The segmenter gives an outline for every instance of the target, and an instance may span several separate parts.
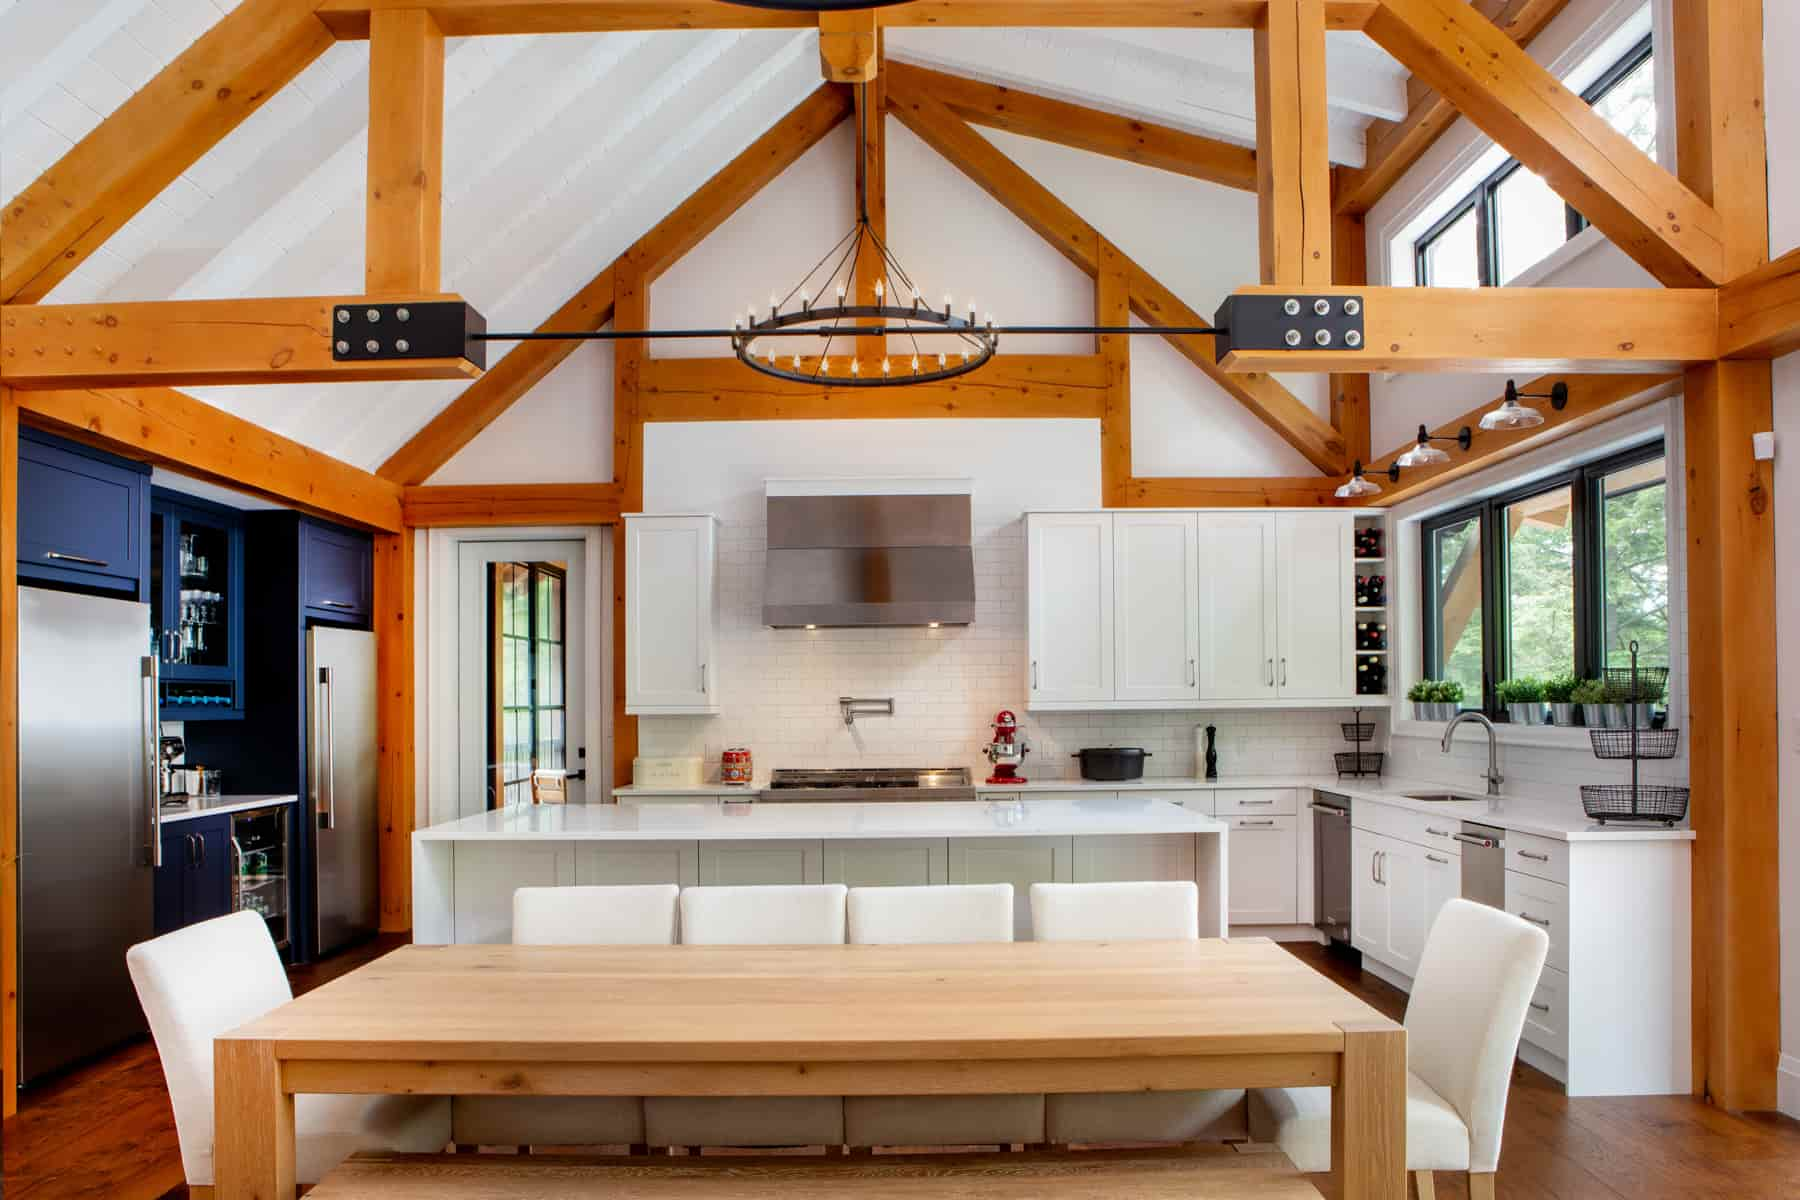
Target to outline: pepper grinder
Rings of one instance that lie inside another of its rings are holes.
[[[1216,748],[1216,726],[1209,724],[1205,729],[1206,739],[1205,762],[1205,780],[1214,781],[1218,779],[1218,758]]]

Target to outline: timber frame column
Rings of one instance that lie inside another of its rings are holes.
[[[1097,338],[1098,350],[1105,372],[1106,387],[1101,418],[1101,500],[1104,508],[1125,507],[1130,503],[1130,488],[1133,472],[1130,371],[1130,336],[1104,333]],[[1095,323],[1099,325],[1129,325],[1131,320],[1130,301],[1131,276],[1129,262],[1113,243],[1097,234],[1098,271],[1095,282]]]
[[[1687,540],[1691,819],[1696,832],[1693,886],[1693,1025],[1695,1090],[1728,1111],[1775,1108],[1780,1039],[1779,865],[1776,841],[1778,732],[1776,660],[1775,520],[1772,464],[1754,460],[1751,435],[1773,427],[1771,362],[1721,361],[1687,370],[1683,408]],[[1768,249],[1761,0],[1674,0],[1681,180],[1723,214],[1725,272],[1734,279],[1765,263]]]
[[[620,513],[642,512],[644,479],[641,374],[648,343],[640,338],[614,342],[614,359],[612,480],[620,489]],[[626,595],[626,532],[622,518],[613,525],[612,585],[614,592],[612,640],[612,734],[614,787],[629,785],[638,744],[638,719],[625,713],[627,680]],[[636,252],[621,257],[615,268],[615,328],[631,330],[649,329],[649,277]]]
[[[17,555],[19,438],[17,405],[11,388],[0,387],[0,1117],[10,1118],[16,1113],[18,1086],[18,892],[17,883],[18,817],[18,661],[16,632],[18,625]]]
[[[875,69],[865,83],[855,87],[855,119],[858,123],[857,192],[862,198],[862,207],[854,216],[859,219],[866,215],[871,232],[885,244],[888,237],[885,138],[886,110],[886,85],[881,73]],[[886,266],[877,247],[867,244],[856,253],[853,304],[872,304],[875,282],[886,278]],[[854,355],[874,361],[887,355],[886,336],[861,336],[855,339]],[[875,64],[879,66],[882,40],[877,32]],[[882,325],[880,318],[870,318],[868,323]],[[893,281],[889,280],[883,285],[892,292]]]
[[[1371,377],[1366,373],[1335,373],[1329,376],[1330,416],[1332,427],[1343,437],[1345,453],[1353,460],[1367,464],[1373,460],[1371,426]],[[1360,287],[1367,285],[1367,255],[1365,221],[1361,213],[1343,213],[1334,217],[1331,248],[1333,257],[1332,283]]]
[[[371,13],[365,262],[365,286],[368,294],[439,292],[441,260],[441,203],[444,101],[444,37],[431,13],[421,9],[379,9]]]
[[[1258,193],[1262,283],[1304,286],[1332,282],[1332,224],[1324,0],[1269,0],[1264,18],[1254,33]]]
[[[415,756],[414,595],[414,533],[409,527],[395,533],[377,533],[374,538],[374,623],[377,659],[378,841],[380,896],[379,928],[386,933],[411,929],[411,836],[416,820]]]

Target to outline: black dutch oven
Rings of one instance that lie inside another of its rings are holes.
[[[1081,778],[1093,781],[1114,782],[1142,779],[1146,759],[1152,755],[1142,748],[1086,748],[1070,756],[1081,760]]]

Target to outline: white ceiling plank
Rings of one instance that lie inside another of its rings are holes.
[[[1397,122],[1407,113],[1407,70],[1359,32],[1334,32],[1327,35],[1328,100],[1332,107]],[[1227,73],[1254,86],[1254,37],[1250,30],[1224,29],[1115,29],[1083,32],[1094,39],[1132,46],[1156,55],[1177,57],[1216,73]]]
[[[9,126],[28,111],[44,93],[75,72],[78,66],[120,27],[146,5],[149,0],[21,0],[0,15],[0,137],[6,137],[6,149],[10,150]]]

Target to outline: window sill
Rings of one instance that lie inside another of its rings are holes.
[[[1502,745],[1574,750],[1591,753],[1592,744],[1586,727],[1548,726],[1530,726],[1495,723],[1496,738]],[[1447,722],[1423,722],[1404,717],[1394,720],[1390,736],[1442,739]]]

